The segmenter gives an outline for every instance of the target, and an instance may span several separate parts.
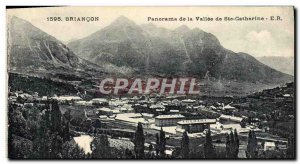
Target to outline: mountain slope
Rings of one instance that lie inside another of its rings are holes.
[[[294,75],[294,59],[293,57],[289,57],[271,56],[263,56],[265,57],[261,57],[257,58],[259,61],[268,66],[282,72],[290,75]]]
[[[191,29],[185,26],[181,26],[174,30],[170,30],[157,27],[152,23],[139,26],[132,21],[125,17],[121,16],[108,26],[94,33],[87,37],[69,43],[68,45],[74,52],[87,60],[96,64],[111,64],[115,66],[126,68],[137,74],[144,74],[166,76],[172,76],[176,75],[185,76],[192,76],[200,78],[209,77],[219,80],[232,80],[236,81],[270,83],[274,84],[292,81],[292,76],[277,71],[261,63],[251,56],[244,53],[235,53],[223,47],[215,36],[202,30],[197,28]]]
[[[97,65],[82,59],[76,56],[68,47],[58,40],[32,25],[32,24],[22,19],[16,17],[12,17],[8,19],[8,71],[12,72],[27,73],[60,73],[75,74],[82,73],[80,74],[92,73],[100,73],[100,69]]]

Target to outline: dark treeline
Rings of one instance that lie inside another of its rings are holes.
[[[17,74],[11,73],[10,72],[8,81],[9,85],[11,91],[17,91],[21,90],[27,93],[33,94],[33,93],[37,92],[42,95],[44,95],[53,96],[54,94],[59,95],[72,94],[76,94],[78,91],[73,85],[66,83],[55,81],[50,78],[44,77],[40,77],[24,76]]]
[[[84,153],[75,142],[71,140],[70,129],[70,124],[71,116],[68,110],[63,116],[59,109],[58,101],[51,100],[46,103],[46,107],[33,107],[29,110],[18,106],[13,104],[9,104],[9,117],[8,140],[9,158],[40,158],[44,159],[49,158],[80,158],[84,157]]]

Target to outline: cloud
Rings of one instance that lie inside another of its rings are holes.
[[[233,49],[237,52],[245,52],[251,55],[256,57],[263,56],[293,56],[294,52],[293,45],[289,44],[291,43],[287,41],[285,41],[278,35],[275,36],[271,31],[267,30],[262,30],[258,31],[252,30],[248,32],[245,35],[240,37],[234,41],[230,42],[231,45],[237,45]]]
[[[253,31],[249,32],[246,36],[246,39],[250,42],[255,42],[259,44],[264,45],[268,43],[273,42],[273,39],[270,32],[265,30],[259,32]]]

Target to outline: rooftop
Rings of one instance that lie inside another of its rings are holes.
[[[139,122],[144,123],[148,123],[155,120],[150,119],[145,119],[143,116],[147,117],[145,113],[141,114],[142,113],[123,113],[121,114],[117,114],[115,119],[117,120],[128,121],[126,122],[137,123]]]
[[[95,98],[91,100],[93,101],[106,102],[107,102],[107,99],[103,98]]]
[[[270,146],[275,147],[275,143],[273,142],[265,142],[265,146]]]
[[[179,114],[176,114],[172,115],[160,115],[154,118],[160,119],[164,119],[173,118],[185,118],[183,115]]]
[[[61,101],[68,100],[66,101],[77,100],[83,100],[78,96],[61,96],[57,97],[53,97],[53,99],[56,99]]]
[[[189,99],[185,99],[183,100],[182,101],[182,102],[191,103],[195,102],[196,100]]]
[[[96,109],[99,111],[108,112],[112,111],[112,109],[104,107],[102,108]]]
[[[176,124],[184,125],[191,124],[202,124],[206,123],[207,125],[207,123],[212,124],[216,123],[216,119],[198,119],[196,120],[186,120],[180,121]]]
[[[161,109],[162,108],[166,108],[162,105],[151,105],[150,107],[151,109],[155,109],[160,108]]]
[[[222,108],[225,109],[234,109],[236,108],[228,104]]]
[[[239,117],[227,115],[222,114],[219,118],[222,119],[226,119],[235,121],[239,121],[239,122],[243,120],[243,118],[241,117]]]

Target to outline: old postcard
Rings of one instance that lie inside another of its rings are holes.
[[[7,56],[8,90],[8,158],[13,159],[187,159],[295,159],[296,139],[295,135],[296,117],[295,113],[294,54],[294,10],[293,6],[253,7],[227,7],[61,7],[7,8]]]

